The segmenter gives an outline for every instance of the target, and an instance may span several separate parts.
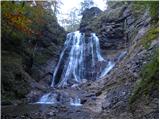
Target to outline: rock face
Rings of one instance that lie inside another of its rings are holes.
[[[109,49],[113,50],[114,49],[120,49],[125,48],[127,43],[127,39],[125,35],[125,27],[124,20],[126,16],[124,15],[123,14],[126,9],[126,5],[123,5],[118,8],[110,9],[106,11],[103,12],[99,10],[100,11],[96,13],[98,14],[93,14],[95,9],[96,10],[99,8],[94,8],[94,10],[91,9],[89,10],[84,11],[84,16],[81,23],[80,28],[81,31],[84,32],[89,30],[94,32],[97,33],[97,34],[101,41],[101,48],[104,49],[104,48],[109,50]],[[89,11],[92,11],[91,14],[90,13],[89,15]],[[93,16],[91,17],[90,15],[91,15]],[[86,17],[87,16],[89,17]]]
[[[106,11],[93,20],[93,19],[89,22],[92,24],[88,24],[86,28],[89,27],[93,31],[97,32],[99,36],[102,48],[108,50],[113,49],[117,50],[126,47],[128,52],[126,56],[110,73],[106,78],[93,83],[90,83],[82,86],[82,90],[91,91],[86,94],[84,98],[86,100],[85,105],[88,108],[93,112],[99,113],[96,115],[92,118],[154,118],[158,118],[158,93],[158,87],[154,84],[158,84],[158,61],[156,62],[157,57],[158,44],[155,44],[158,39],[158,30],[155,36],[151,33],[158,27],[151,22],[151,18],[148,10],[144,9],[136,8],[138,12],[135,12],[135,8],[132,7],[138,5],[133,2],[122,4],[119,2],[113,2],[112,6]],[[96,96],[95,99],[87,99],[87,95],[92,95]],[[146,73],[153,73],[151,76]],[[150,43],[143,42],[147,40]],[[155,78],[152,82],[152,77]],[[150,86],[149,80],[152,85]],[[155,62],[155,65],[151,64]],[[93,25],[96,26],[94,29]],[[152,46],[154,44],[154,47]]]
[[[37,101],[42,94],[44,92],[49,88],[51,84],[51,80],[53,75],[53,71],[58,61],[61,50],[62,52],[63,45],[65,38],[66,33],[62,27],[60,27],[56,20],[51,19],[51,20],[47,22],[46,26],[43,30],[44,32],[44,36],[41,37],[36,49],[35,54],[33,58],[33,63],[31,68],[29,68],[31,71],[31,77],[36,80],[36,83],[34,83],[31,85],[33,89],[32,92],[30,89],[30,93],[27,96],[28,99],[29,97],[29,102]]]
[[[5,53],[3,50],[2,55],[2,88],[2,104],[8,102],[10,104],[14,104],[14,101],[9,101],[11,100],[15,100],[15,98],[18,99],[25,98],[25,95],[29,93],[30,89],[31,89],[30,82],[33,82],[33,80],[29,75],[27,72],[26,73],[22,67],[21,57],[19,55],[11,53],[5,51]]]
[[[122,4],[118,2],[115,2],[110,8],[103,12],[99,10],[97,10],[98,8],[87,9],[83,14],[84,14],[84,17],[82,17],[82,21],[80,26],[80,30],[83,32],[88,31],[88,30],[96,33],[97,34],[101,44],[101,48],[107,50],[119,50],[127,48],[129,43],[134,35],[138,32],[140,27],[143,26],[147,26],[151,18],[148,15],[147,11],[142,10],[142,13],[137,14],[133,12],[132,7],[133,7],[131,3],[132,2],[122,2]],[[143,14],[144,13],[143,17],[137,19],[135,16],[137,15],[137,17]],[[93,14],[94,12],[95,11],[100,11],[96,13],[98,14]],[[135,25],[135,24],[137,24],[136,28]],[[145,22],[142,21],[146,20],[145,21]],[[92,18],[91,16],[92,14]]]
[[[92,9],[87,9],[82,13],[82,17],[83,15],[81,22],[79,30],[80,28],[80,32],[83,32],[81,33],[86,32],[84,33],[88,32],[92,32],[93,31],[89,28],[88,27],[89,23],[90,25],[91,20],[95,18],[97,16],[101,14],[102,12],[99,8],[95,7],[90,8]]]

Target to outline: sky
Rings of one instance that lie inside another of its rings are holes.
[[[82,0],[60,0],[62,1],[64,5],[62,7],[62,12],[65,13],[69,11],[74,7],[80,8],[78,7],[80,7],[80,2],[82,2]],[[106,6],[106,5],[104,1],[105,0],[93,0],[94,2],[97,6],[98,7],[102,10],[104,10]]]
[[[70,13],[70,12],[74,7],[79,8],[80,8],[80,2],[84,1],[82,0],[61,0],[63,4],[62,6],[61,4],[61,13],[62,14],[58,15],[58,18],[59,20],[63,18],[67,18],[67,15],[64,14]],[[101,9],[102,11],[105,10],[106,7],[105,0],[93,0],[96,6],[97,7]]]

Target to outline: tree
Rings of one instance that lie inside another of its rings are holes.
[[[45,11],[40,3],[36,2],[38,4],[34,6],[31,6],[31,2],[18,1],[14,2],[7,1],[3,1],[1,4],[2,8],[2,29],[1,31],[3,36],[2,40],[3,44],[6,44],[11,43],[16,46],[23,48],[23,45],[27,45],[29,49],[30,52],[32,49],[35,50],[38,40],[40,40],[36,38],[40,38],[43,35],[41,27],[45,26],[45,25],[47,21],[44,19],[47,12]]]
[[[58,14],[60,14],[60,6],[64,4],[60,1],[62,0],[52,0],[54,1],[50,1],[51,5],[51,7],[55,16]]]
[[[90,8],[93,7],[94,3],[93,0],[83,0],[83,2],[81,2],[81,11],[80,9],[81,13],[85,10]]]
[[[80,22],[80,17],[78,16],[79,14],[79,9],[78,9],[74,7],[73,9],[72,7],[72,12],[71,10],[68,16],[68,20],[65,22],[67,22],[66,25],[66,30],[70,32],[75,31],[78,29]]]
[[[73,8],[69,15],[70,19],[70,24],[72,29],[75,30],[76,29],[75,26],[79,21],[77,18],[78,9],[77,8]]]
[[[62,27],[63,26],[64,27],[66,31],[71,32],[75,31],[79,28],[81,17],[80,15],[79,17],[79,11],[81,11],[77,8],[75,7],[73,8],[72,8],[70,12],[66,14],[62,14],[65,16],[60,17],[59,21]]]

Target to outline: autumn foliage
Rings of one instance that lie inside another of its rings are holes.
[[[44,12],[45,12],[42,7],[42,6],[39,5],[34,7],[31,7],[29,2],[10,2],[6,1],[8,2],[2,2],[2,28],[6,29],[11,28],[9,29],[13,28],[16,29],[25,34],[30,36],[37,35],[41,35],[41,31],[35,27],[33,26],[37,25],[41,25],[45,24],[45,20],[43,18]]]

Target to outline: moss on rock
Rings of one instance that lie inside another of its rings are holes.
[[[47,59],[48,61],[50,57],[51,59],[51,56],[47,50],[44,50],[44,51],[37,53],[36,54],[34,58],[34,62],[37,64],[43,64],[47,62]]]
[[[25,73],[22,68],[22,58],[18,55],[14,53],[4,52],[3,50],[2,55],[3,55],[2,60],[2,91],[2,101],[11,100],[19,99],[24,98],[27,93],[28,93],[30,89],[29,82],[29,78]]]
[[[131,104],[134,103],[138,98],[139,100],[139,97],[143,95],[145,96],[149,96],[150,92],[152,92],[152,90],[158,90],[159,80],[158,81],[159,75],[159,70],[158,65],[159,67],[159,62],[158,49],[155,53],[155,54],[150,62],[143,67],[140,74],[141,78],[137,83],[135,87],[132,95],[129,100],[130,105]]]
[[[159,4],[159,2],[157,1],[134,1],[134,4],[132,4],[132,7],[134,15],[137,17],[142,13],[144,12],[145,8],[148,8],[150,15],[152,19],[152,21],[153,23],[158,21],[159,17],[158,19],[159,10],[158,12]]]
[[[159,29],[157,28],[151,27],[153,28],[150,28],[146,34],[142,37],[141,42],[141,43],[146,49],[149,48],[150,45],[153,39],[154,41],[157,37],[158,38],[159,33]]]

